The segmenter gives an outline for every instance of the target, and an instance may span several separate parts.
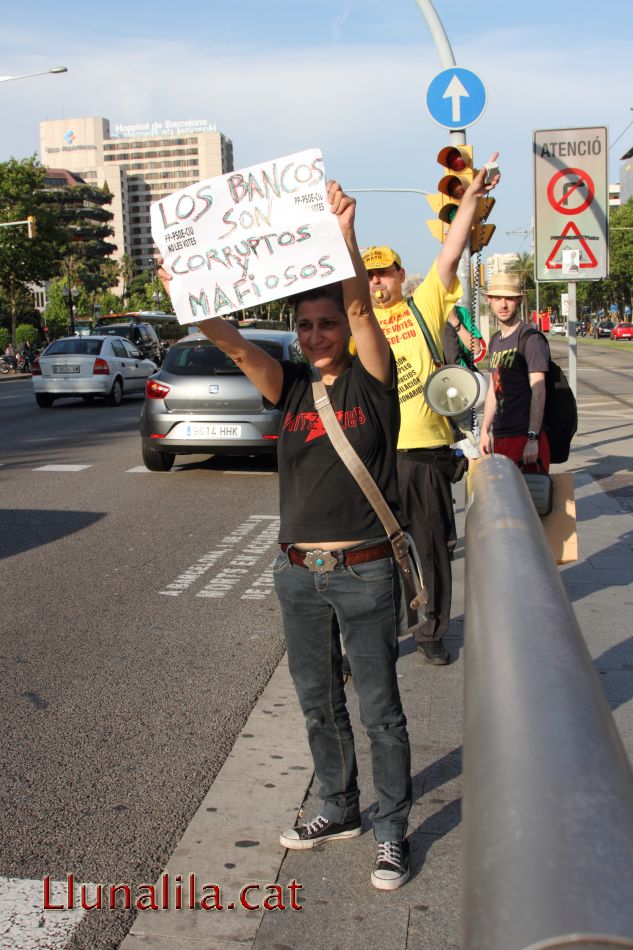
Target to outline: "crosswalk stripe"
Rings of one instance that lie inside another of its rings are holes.
[[[32,469],[35,471],[58,472],[78,472],[93,466],[89,464],[49,464]]]
[[[44,910],[44,890],[43,881],[0,877],[0,947],[12,950],[65,950],[74,930],[78,927],[87,912],[82,908],[71,910]],[[65,882],[50,882],[51,904],[66,906],[67,886]]]

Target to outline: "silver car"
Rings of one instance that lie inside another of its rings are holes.
[[[51,343],[34,363],[32,369],[32,381],[35,398],[41,408],[50,408],[56,399],[75,397],[89,401],[97,397],[105,398],[110,405],[119,406],[124,395],[143,392],[147,380],[158,368],[153,361],[144,358],[138,348],[125,338],[88,335],[62,338]]]
[[[280,422],[280,411],[264,407],[263,397],[232,360],[200,333],[194,333],[172,345],[159,372],[147,380],[145,401],[140,422],[143,461],[150,471],[169,471],[177,454],[201,454],[246,455],[275,453]],[[295,332],[286,331],[243,329],[242,334],[278,360],[300,361],[302,357]]]

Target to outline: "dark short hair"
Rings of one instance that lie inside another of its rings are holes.
[[[291,299],[295,316],[302,302],[324,299],[332,301],[340,311],[344,317],[346,315],[341,282],[335,282],[295,294]]]

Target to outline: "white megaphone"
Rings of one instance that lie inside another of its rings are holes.
[[[483,406],[488,386],[486,378],[481,374],[457,364],[449,364],[439,368],[428,378],[424,388],[424,396],[431,409],[440,415],[451,418],[456,427],[475,445],[476,440],[471,430],[470,421],[470,412],[480,410]]]

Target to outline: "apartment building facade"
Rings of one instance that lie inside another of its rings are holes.
[[[109,119],[101,117],[84,117],[40,122],[40,158],[43,165],[64,168],[96,187],[107,186],[114,197],[109,209],[113,214],[114,242],[118,247],[113,259],[119,259],[125,254],[132,259],[136,271],[148,270],[157,253],[151,237],[149,205],[173,192],[207,178],[219,176],[234,170],[232,142],[206,120],[169,120],[128,125],[111,124]]]

